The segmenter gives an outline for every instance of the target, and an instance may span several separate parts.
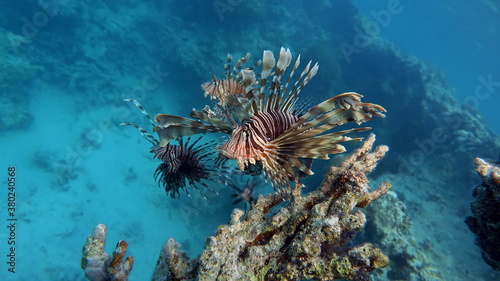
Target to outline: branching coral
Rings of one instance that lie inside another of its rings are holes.
[[[219,226],[215,235],[208,238],[204,251],[201,256],[195,259],[189,259],[175,240],[171,239],[163,246],[152,280],[296,280],[300,279],[329,280],[347,279],[352,280],[369,280],[368,272],[388,265],[388,258],[376,247],[368,243],[352,246],[345,246],[365,224],[365,215],[356,207],[364,207],[387,192],[390,187],[390,183],[384,183],[371,193],[365,174],[371,172],[388,150],[387,146],[380,146],[371,151],[376,136],[372,135],[359,148],[338,167],[332,167],[320,188],[300,197],[300,186],[294,187],[292,200],[274,213],[274,208],[284,201],[277,193],[259,197],[245,216],[243,211],[237,209],[233,210],[230,221],[227,225]],[[84,250],[84,261],[89,259],[86,254]]]

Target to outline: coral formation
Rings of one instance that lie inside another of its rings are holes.
[[[29,40],[21,36],[16,35],[0,27],[0,60],[2,63],[0,66],[0,91],[2,94],[0,98],[0,131],[15,128],[25,128],[32,122],[33,116],[29,111],[29,103],[24,98],[20,97],[19,90],[16,86],[34,76],[36,72],[42,68],[32,64],[29,59],[19,54],[17,54],[19,50],[23,49],[23,45],[27,44]]]
[[[482,177],[482,184],[474,189],[473,196],[477,200],[471,203],[471,209],[474,216],[468,216],[465,221],[469,228],[476,236],[476,244],[481,248],[484,261],[494,270],[500,271],[500,167],[499,163],[490,162],[480,158],[475,158],[475,164],[477,173]]]
[[[104,248],[106,241],[106,228],[103,224],[99,224],[95,228],[92,234],[88,238],[86,243],[83,248],[83,256],[81,262],[81,266],[84,271],[87,278],[92,281],[104,281],[108,280],[121,281],[126,281],[133,265],[133,257],[129,256],[123,262],[122,259],[126,252],[128,244],[122,240],[118,242],[116,248],[111,257],[106,253]]]
[[[384,249],[384,253],[388,256],[391,262],[391,266],[378,271],[371,275],[372,280],[405,280],[409,281],[428,280],[443,280],[443,274],[428,257],[437,253],[428,240],[423,243],[423,247],[419,245],[419,241],[416,240],[412,231],[412,221],[405,205],[398,197],[397,193],[389,191],[386,195],[369,205],[366,210],[367,223],[363,231],[354,239],[354,243],[362,243],[362,241],[376,241],[380,248]],[[392,178],[389,180],[399,186],[396,179]]]
[[[0,89],[4,90],[9,88],[12,84],[21,82],[33,77],[35,73],[41,69],[41,67],[32,64],[29,59],[19,54],[16,54],[24,45],[29,43],[29,39],[22,36],[16,35],[0,27],[0,58],[2,62],[0,66]]]
[[[275,193],[259,197],[245,216],[244,211],[237,209],[233,210],[230,221],[227,225],[219,226],[215,235],[208,238],[202,256],[191,260],[182,250],[179,244],[172,238],[167,241],[162,250],[152,280],[296,280],[300,279],[329,280],[347,279],[352,280],[369,280],[368,272],[387,266],[389,261],[380,249],[368,243],[352,246],[347,244],[363,227],[366,221],[365,215],[355,208],[365,208],[369,203],[383,195],[389,190],[390,184],[386,182],[382,184],[375,190],[370,192],[366,175],[374,169],[377,163],[388,150],[388,146],[379,146],[372,150],[375,137],[373,133],[361,146],[338,167],[331,167],[321,187],[303,196],[300,195],[301,185],[295,185],[292,199],[284,206],[274,211],[282,201],[282,197]],[[109,258],[102,254],[102,240],[101,236],[96,244],[97,251],[84,251],[84,261],[98,261],[101,265],[92,264],[92,269],[102,272]],[[93,245],[95,232],[86,244],[86,249]],[[89,257],[88,252],[98,252]],[[101,228],[98,235],[104,234]]]

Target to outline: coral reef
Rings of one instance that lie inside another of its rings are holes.
[[[0,131],[15,128],[25,128],[32,122],[33,116],[29,111],[29,102],[25,101],[23,97],[19,94],[20,90],[16,86],[34,76],[36,72],[42,68],[32,64],[29,59],[18,53],[29,41],[29,40],[21,36],[16,35],[0,27],[0,60],[2,63],[0,66],[0,91],[2,95],[0,98]]]
[[[473,195],[476,200],[470,204],[473,216],[468,216],[465,221],[471,231],[477,236],[475,242],[481,248],[484,261],[494,270],[500,271],[500,167],[499,163],[490,162],[480,158],[475,158],[475,164],[477,173],[482,177],[482,184],[474,189]]]
[[[25,45],[30,42],[27,38],[14,34],[1,28],[0,29],[0,58],[2,62],[0,66],[0,89],[3,90],[8,89],[14,83],[18,83],[26,80],[34,76],[37,71],[41,70],[41,66],[33,65],[31,61],[18,52]]]
[[[122,259],[126,252],[128,244],[122,240],[118,242],[116,248],[111,257],[104,250],[106,235],[106,228],[103,224],[99,224],[95,228],[92,234],[88,238],[86,243],[83,248],[83,257],[81,261],[81,266],[85,273],[85,275],[89,280],[96,281],[114,280],[115,281],[126,281],[133,265],[133,257],[129,256],[123,262]]]
[[[368,272],[387,266],[389,261],[380,249],[368,243],[352,246],[347,244],[363,227],[366,221],[365,215],[355,208],[363,208],[389,190],[390,184],[386,182],[370,193],[366,173],[370,173],[388,150],[388,146],[379,146],[372,150],[375,137],[373,133],[361,146],[338,167],[331,167],[321,187],[303,196],[300,195],[301,186],[297,185],[293,191],[293,198],[286,205],[279,208],[282,198],[275,193],[259,197],[245,216],[244,211],[237,209],[233,210],[230,221],[227,225],[219,226],[215,235],[208,238],[202,256],[191,260],[182,250],[180,245],[173,239],[169,239],[162,249],[152,280],[296,280],[300,279],[329,280],[347,279],[352,280],[369,280]],[[91,278],[100,278],[107,267],[109,257],[102,250],[105,232],[102,226],[98,226],[84,248],[83,268],[91,269],[87,275],[90,280],[109,280]],[[112,265],[120,264],[123,251]]]
[[[388,256],[391,262],[391,266],[378,271],[371,275],[372,280],[405,280],[409,281],[428,280],[442,280],[445,275],[440,271],[428,256],[436,254],[436,250],[432,248],[429,239],[425,241],[423,247],[419,245],[419,241],[416,240],[412,228],[412,221],[408,213],[407,208],[404,203],[400,200],[395,192],[389,191],[386,195],[369,205],[366,210],[367,223],[363,231],[354,239],[354,243],[361,243],[364,241],[376,241],[380,248],[384,249],[384,253]],[[399,184],[391,178],[391,183]]]

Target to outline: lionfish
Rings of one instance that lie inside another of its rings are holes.
[[[241,202],[245,202],[245,212],[247,204],[250,205],[257,199],[254,196],[254,191],[256,186],[257,186],[261,183],[257,177],[253,177],[253,179],[251,183],[248,179],[243,187],[242,187],[232,182],[228,182],[228,186],[233,189],[236,193],[231,194],[231,197],[235,198],[232,204],[235,205]]]
[[[166,192],[172,198],[180,198],[180,190],[184,191],[189,197],[190,195],[187,185],[192,186],[199,191],[203,198],[206,198],[200,187],[202,186],[217,194],[217,192],[207,183],[211,181],[219,183],[226,184],[227,178],[221,168],[210,161],[215,151],[217,140],[214,140],[198,145],[201,136],[191,142],[190,136],[186,139],[179,137],[175,138],[176,144],[170,142],[161,144],[158,140],[138,125],[130,123],[123,123],[120,125],[129,125],[135,127],[152,145],[150,152],[154,154],[154,157],[162,161],[159,165],[154,173],[155,180],[157,180],[159,186],[163,186]],[[155,129],[156,125],[143,107],[136,101],[132,99],[126,99],[126,101],[134,103],[146,116]]]
[[[376,117],[384,118],[386,110],[379,105],[361,102],[362,95],[352,92],[344,93],[326,100],[307,110],[302,110],[298,103],[299,95],[303,89],[316,74],[319,68],[318,63],[308,62],[295,80],[294,76],[301,62],[299,54],[291,68],[292,58],[290,50],[281,48],[277,62],[272,51],[264,50],[262,59],[249,68],[241,69],[249,58],[249,53],[238,61],[231,70],[232,55],[228,55],[224,68],[226,77],[218,80],[213,74],[212,81],[201,84],[205,95],[218,102],[212,107],[206,106],[201,112],[193,109],[190,115],[194,119],[164,114],[158,114],[155,118],[158,125],[153,129],[160,135],[160,147],[177,137],[210,132],[219,132],[229,135],[228,139],[217,147],[219,158],[225,160],[234,159],[241,170],[245,171],[257,165],[262,169],[266,178],[277,192],[284,195],[290,194],[291,187],[290,182],[295,182],[297,186],[301,186],[301,177],[313,174],[311,167],[312,159],[329,159],[328,155],[345,152],[345,147],[340,143],[362,139],[346,136],[346,134],[365,131],[372,128],[363,127],[331,132],[331,129],[352,121],[359,125]],[[257,76],[253,70],[260,66],[261,70]]]

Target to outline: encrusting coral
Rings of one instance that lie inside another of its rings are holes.
[[[480,158],[475,158],[475,164],[477,173],[481,176],[483,183],[474,189],[473,196],[477,200],[471,203],[471,209],[474,216],[467,217],[465,221],[469,228],[476,236],[476,244],[481,248],[483,258],[488,265],[494,270],[500,270],[500,180],[500,165],[492,163]]]
[[[175,240],[171,238],[162,249],[152,280],[297,280],[302,279],[325,280],[369,280],[368,272],[388,265],[388,258],[376,247],[368,243],[352,246],[345,246],[365,224],[365,215],[357,207],[362,208],[386,193],[390,187],[390,183],[383,183],[375,190],[370,192],[366,175],[373,170],[377,163],[388,150],[388,146],[379,146],[372,150],[375,137],[373,133],[361,146],[338,167],[331,167],[321,187],[303,196],[300,195],[301,185],[294,186],[291,200],[279,209],[273,210],[283,201],[279,194],[275,193],[259,197],[246,215],[239,209],[233,210],[230,221],[227,225],[219,226],[215,235],[208,238],[203,253],[197,259],[189,259]],[[93,276],[101,277],[96,271],[106,272],[110,266],[101,243],[91,243],[92,235],[84,248],[83,262],[87,264],[92,261],[93,275],[87,277],[91,280],[127,280],[127,278],[117,279],[92,279]],[[119,260],[115,259],[111,265],[119,264]],[[124,265],[131,265],[127,258]],[[101,262],[101,266],[94,263]]]

